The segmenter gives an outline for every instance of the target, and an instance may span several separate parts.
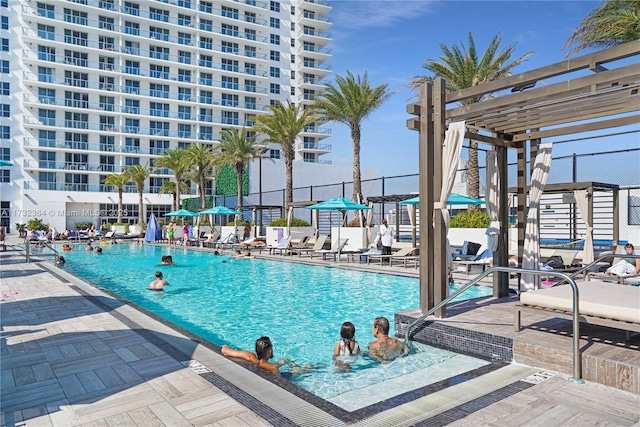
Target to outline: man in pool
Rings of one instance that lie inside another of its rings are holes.
[[[170,285],[167,281],[163,279],[163,275],[162,272],[158,271],[155,274],[155,279],[149,284],[148,289],[150,290],[162,292],[164,287]]]
[[[171,255],[166,255],[161,257],[161,263],[157,265],[175,265]]]
[[[376,341],[374,341],[369,344],[368,351],[370,357],[381,362],[388,362],[401,357],[409,353],[409,347],[396,338],[390,337],[388,336],[389,330],[389,321],[384,317],[379,317],[374,320],[372,328],[373,335],[376,337]]]

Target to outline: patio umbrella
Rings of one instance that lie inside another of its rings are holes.
[[[234,210],[224,206],[215,206],[217,207],[210,208],[206,210],[199,212],[200,215],[242,215],[242,212]]]
[[[348,211],[361,210],[371,210],[371,207],[360,204],[348,199],[341,197],[337,197],[328,200],[324,202],[319,203],[306,207],[306,209],[314,210],[337,211],[344,213]],[[338,243],[338,262],[340,259],[340,246]],[[340,227],[338,227],[338,234],[337,238],[339,243],[340,237]]]
[[[447,201],[447,205],[478,205],[486,203],[484,200],[458,194],[459,193],[451,193]],[[399,202],[399,204],[411,205],[415,205],[420,204],[419,197],[416,197]]]
[[[145,234],[145,242],[154,242],[162,239],[162,230],[156,218],[155,214],[151,213],[148,221],[147,228]]]
[[[179,209],[179,210],[165,214],[165,216],[182,217],[183,219],[183,225],[184,223],[184,218],[187,217],[196,217],[200,215],[199,213],[198,213],[183,209]]]
[[[0,158],[0,166],[12,166],[14,165],[10,162],[5,160],[2,160]]]

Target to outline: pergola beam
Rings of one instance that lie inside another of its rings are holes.
[[[555,129],[551,129],[542,131],[536,131],[525,134],[514,135],[514,141],[523,141],[529,139],[538,139],[562,135],[586,132],[590,131],[624,126],[637,123],[640,123],[640,114],[631,116],[608,120],[586,123],[578,125]]]

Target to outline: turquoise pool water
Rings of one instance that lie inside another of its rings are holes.
[[[77,245],[74,251],[63,253],[67,262],[65,269],[106,289],[218,345],[227,344],[236,348],[253,349],[256,338],[265,335],[270,336],[274,345],[275,360],[285,357],[301,364],[312,364],[319,368],[308,374],[291,377],[294,383],[326,399],[400,375],[419,370],[453,357],[455,353],[418,344],[417,351],[393,369],[362,360],[348,373],[336,371],[331,359],[342,322],[349,320],[356,326],[356,338],[364,350],[372,339],[371,324],[375,317],[386,316],[393,325],[394,312],[417,307],[419,297],[418,279],[283,262],[254,259],[233,260],[229,257],[164,247],[121,244],[104,246],[102,255],[84,251],[83,245]],[[146,289],[157,270],[162,271],[170,285],[162,295]],[[468,298],[490,295],[491,289],[478,287],[471,289],[461,297]],[[162,255],[172,255],[176,266],[157,266]]]

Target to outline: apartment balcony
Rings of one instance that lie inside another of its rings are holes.
[[[308,126],[303,129],[303,133],[306,134],[304,135],[309,134],[309,136],[317,135],[318,136],[327,137],[331,135],[332,133],[332,129],[330,128],[324,128],[316,126]]]
[[[320,31],[325,31],[332,25],[331,18],[321,13],[314,12],[306,10],[301,10],[296,17],[296,23],[301,27],[311,27],[316,29]]]
[[[325,15],[331,11],[332,7],[332,2],[329,0],[303,0],[301,6],[303,8],[310,11]]]
[[[83,163],[77,162],[43,161],[45,160],[24,160],[23,165],[24,169],[31,170],[42,170],[63,171],[94,172],[105,173],[103,172],[118,173],[122,172],[122,167],[118,165],[108,164]]]
[[[324,65],[314,61],[300,61],[298,64],[298,68],[295,72],[302,74],[312,74],[316,76],[320,79],[322,79],[326,77],[332,73],[332,69],[331,65]]]
[[[302,29],[298,31],[298,37],[301,42],[307,41],[322,45],[325,45],[331,42],[332,37],[331,33],[326,31],[326,29],[312,28],[302,28]]]
[[[308,142],[296,143],[296,150],[301,153],[307,152],[310,153],[324,154],[328,153],[332,151],[332,145],[328,144],[310,143]]]
[[[42,181],[32,182],[24,181],[24,190],[37,190],[58,191],[97,192],[117,193],[117,188],[111,185],[97,184],[73,183],[65,183]],[[137,193],[135,186],[126,186],[122,188],[124,193]],[[149,188],[145,186],[144,193],[150,193]]]
[[[314,59],[318,62],[322,63],[328,61],[332,56],[331,49],[325,48],[319,46],[315,46],[304,44],[299,46],[297,54],[301,57],[309,58]]]

